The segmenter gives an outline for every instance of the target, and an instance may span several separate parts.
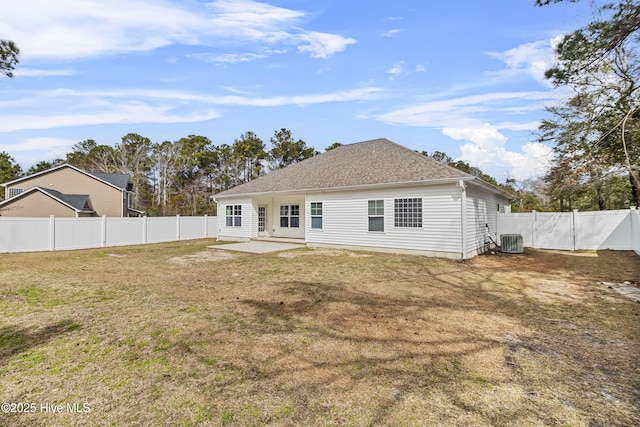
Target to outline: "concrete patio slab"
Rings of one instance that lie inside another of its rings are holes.
[[[305,245],[293,243],[286,243],[267,241],[248,241],[246,242],[226,244],[210,246],[207,248],[254,253],[267,253],[287,250],[305,247]]]

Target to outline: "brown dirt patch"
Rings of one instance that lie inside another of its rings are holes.
[[[417,256],[307,249],[271,254],[238,254],[230,259],[216,260],[216,249],[204,250],[211,240],[69,252],[0,255],[0,397],[7,402],[89,403],[88,413],[0,413],[0,424],[22,426],[69,425],[413,425],[522,425],[623,426],[640,424],[640,305],[597,283],[640,280],[640,258],[631,253],[606,251],[576,254],[528,250],[525,254],[477,257],[465,263]]]
[[[192,254],[178,256],[170,258],[169,261],[170,262],[185,266],[191,265],[195,263],[210,262],[223,261],[233,259],[239,255],[228,251],[220,250],[206,250],[208,251],[203,251]]]

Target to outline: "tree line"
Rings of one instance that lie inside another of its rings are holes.
[[[154,143],[148,138],[132,133],[125,135],[115,146],[98,144],[95,140],[89,139],[76,143],[64,157],[51,162],[41,161],[24,172],[8,153],[0,151],[0,182],[6,182],[46,170],[67,163],[91,172],[126,173],[131,176],[135,186],[135,207],[144,211],[151,216],[216,214],[216,207],[210,198],[217,193],[318,154],[316,150],[301,139],[295,140],[289,130],[281,128],[270,139],[270,149],[254,132],[245,132],[231,144],[215,145],[208,137],[193,135],[174,141]],[[477,177],[513,194],[512,211],[517,212],[562,210],[557,200],[552,197],[546,178],[517,181],[509,178],[505,183],[500,183],[493,177],[464,161],[453,158],[441,151],[428,152],[422,151],[423,155]],[[622,176],[608,184],[616,187],[606,192],[608,209],[620,209],[628,207],[630,197],[629,186]],[[593,192],[584,189],[573,193],[573,207],[582,210],[598,210],[598,205]],[[343,144],[335,142],[324,150],[330,150]],[[4,199],[4,188],[0,187],[0,200]]]
[[[0,153],[0,182],[6,182],[19,177],[33,174],[66,163],[91,172],[124,173],[131,175],[134,186],[134,204],[136,208],[145,211],[149,216],[215,214],[215,206],[210,197],[221,191],[252,180],[269,172],[295,163],[317,154],[316,150],[301,139],[295,140],[289,130],[281,128],[270,138],[271,148],[267,150],[265,143],[253,132],[245,132],[231,144],[215,145],[207,136],[191,135],[178,140],[153,143],[149,138],[133,133],[127,134],[115,146],[98,144],[95,140],[89,139],[76,143],[65,157],[50,162],[44,161],[39,162],[24,173],[19,165],[6,153]]]

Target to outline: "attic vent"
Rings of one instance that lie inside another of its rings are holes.
[[[522,235],[511,234],[500,235],[501,239],[501,252],[506,253],[516,254],[523,253],[523,239]]]

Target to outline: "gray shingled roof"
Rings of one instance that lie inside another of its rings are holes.
[[[126,189],[130,179],[130,175],[126,174],[116,173],[106,173],[85,171],[88,173],[121,189]]]
[[[131,178],[129,174],[117,173],[112,173],[92,172],[84,170],[69,164],[63,164],[38,173],[23,177],[1,184],[0,185],[5,187],[19,182],[33,178],[35,176],[43,175],[66,167],[71,168],[105,182],[120,189],[128,190],[128,185]]]
[[[472,176],[386,139],[377,139],[368,141],[341,146],[295,164],[219,193],[217,196],[225,196],[274,192],[331,189],[335,188],[395,183],[424,182],[449,179],[472,179]]]
[[[47,194],[71,206],[75,209],[81,211],[85,211],[85,204],[89,202],[89,206],[91,205],[89,201],[89,195],[69,194],[65,194],[55,190],[36,187],[38,189],[42,192]]]

